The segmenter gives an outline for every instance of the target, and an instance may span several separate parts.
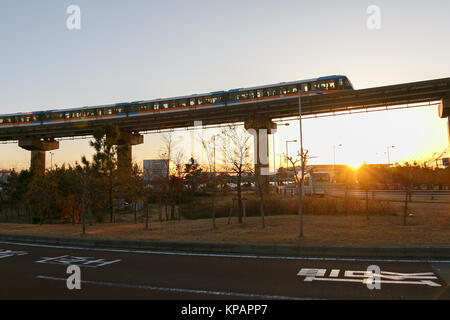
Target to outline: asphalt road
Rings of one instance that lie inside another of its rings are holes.
[[[145,252],[134,251],[72,248],[16,244],[0,242],[0,299],[195,299],[247,299],[252,300],[271,299],[450,299],[450,261],[414,261],[331,259],[230,256]],[[67,274],[68,265],[80,265],[81,289],[68,290],[67,278],[75,274]],[[369,289],[368,284],[364,282],[369,276],[366,269],[371,266],[378,267],[370,283],[375,289]]]

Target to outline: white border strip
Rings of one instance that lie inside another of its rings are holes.
[[[195,256],[206,257],[240,258],[253,259],[296,260],[327,261],[353,261],[357,262],[359,261],[364,262],[368,261],[391,262],[400,262],[409,263],[413,262],[422,263],[450,263],[450,260],[437,260],[415,259],[402,259],[360,258],[347,258],[319,257],[285,256],[271,256],[243,254],[242,255],[236,254],[225,254],[203,253],[176,252],[164,251],[139,250],[135,249],[124,249],[102,248],[95,248],[71,246],[38,244],[28,243],[21,243],[5,241],[0,241],[0,244],[6,244],[22,246],[37,247],[63,249],[70,249],[88,251],[110,252],[125,253],[150,254],[159,255]]]
[[[204,290],[192,289],[174,288],[140,285],[122,284],[118,283],[104,282],[91,281],[85,280],[81,280],[81,283],[88,284],[103,286],[115,287],[131,289],[139,289],[155,291],[159,291],[181,293],[188,293],[202,295],[206,295],[227,296],[245,298],[259,299],[280,300],[320,300],[318,299],[306,298],[302,298],[286,296],[269,295],[248,293],[230,292],[216,291]],[[38,279],[60,281],[68,281],[64,278],[52,277],[39,275],[35,277]]]

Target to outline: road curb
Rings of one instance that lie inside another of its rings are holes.
[[[285,244],[258,244],[224,243],[192,242],[152,240],[117,240],[49,237],[43,236],[0,234],[0,241],[61,246],[70,246],[88,248],[107,249],[144,250],[162,252],[191,253],[206,254],[241,255],[287,257],[345,258],[409,259],[430,260],[445,260],[450,259],[450,246],[410,246],[406,247],[396,246],[320,246]]]

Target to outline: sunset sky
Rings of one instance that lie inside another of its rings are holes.
[[[204,0],[182,1],[44,0],[38,1],[0,0],[0,114],[87,106],[184,95],[260,85],[338,74],[347,75],[356,89],[439,78],[450,77],[450,18],[450,1],[436,0],[426,2],[396,1],[302,1],[232,0],[226,1]],[[304,145],[313,157],[312,163],[333,163],[333,145],[336,145],[336,163],[356,166],[362,163],[386,163],[388,145],[391,162],[428,159],[448,148],[447,121],[439,118],[436,106],[392,111],[304,120]],[[93,153],[86,140],[61,141],[60,149],[54,151],[53,164],[72,163]],[[0,144],[0,168],[28,168],[31,154],[13,144]],[[144,159],[158,158],[161,150],[160,134],[145,135],[145,144],[133,148],[134,159],[141,164]],[[289,127],[280,127],[275,137],[275,154],[285,153],[285,140],[298,139],[298,124],[294,120]],[[67,30],[67,7],[73,3],[81,8],[81,30]],[[381,30],[367,29],[367,7],[374,4],[381,8]],[[190,140],[188,132],[177,131],[174,135],[183,137],[182,147]],[[295,152],[299,145],[289,144],[289,151]],[[188,157],[191,151],[185,148],[184,152]]]

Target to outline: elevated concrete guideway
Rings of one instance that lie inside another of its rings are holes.
[[[155,113],[135,117],[87,121],[80,126],[80,122],[74,123],[66,123],[50,124],[25,127],[0,128],[0,141],[15,141],[25,138],[33,137],[38,138],[59,138],[92,135],[96,128],[101,127],[108,123],[112,123],[118,126],[120,131],[135,132],[190,127],[194,125],[194,121],[202,121],[204,125],[210,125],[239,122],[243,122],[256,118],[254,117],[269,119],[298,116],[298,97],[294,96],[288,99],[267,102],[263,101],[239,105],[201,109],[192,109],[179,111]],[[309,115],[338,112],[351,111],[389,106],[442,101],[440,116],[446,119],[450,113],[450,78],[439,79],[358,90],[346,92],[302,97],[302,115]]]
[[[297,95],[277,101],[260,101],[237,105],[231,105],[215,107],[178,110],[151,113],[147,115],[124,117],[116,119],[92,120],[86,120],[82,122],[52,123],[43,125],[19,126],[10,128],[0,127],[0,141],[19,141],[19,146],[32,151],[32,162],[42,170],[40,162],[45,161],[45,152],[47,148],[39,148],[26,143],[31,139],[36,142],[40,141],[45,144],[58,138],[92,135],[96,129],[111,123],[118,126],[123,138],[119,145],[122,151],[121,162],[124,167],[130,166],[131,156],[131,146],[143,143],[143,137],[138,133],[144,131],[153,131],[178,128],[193,127],[195,121],[202,121],[202,125],[214,125],[228,123],[244,122],[246,129],[265,130],[270,134],[270,130],[275,128],[271,120],[277,118],[283,118],[299,116],[299,100]],[[450,78],[431,80],[379,87],[329,94],[302,96],[302,116],[351,112],[360,110],[421,103],[440,102],[439,117],[450,119]],[[266,168],[267,164],[259,163],[259,158],[257,168]],[[254,125],[256,119],[258,123],[266,123],[268,126]],[[37,156],[39,161],[33,161]],[[264,154],[268,150],[261,150]],[[268,145],[262,141],[263,146]]]

